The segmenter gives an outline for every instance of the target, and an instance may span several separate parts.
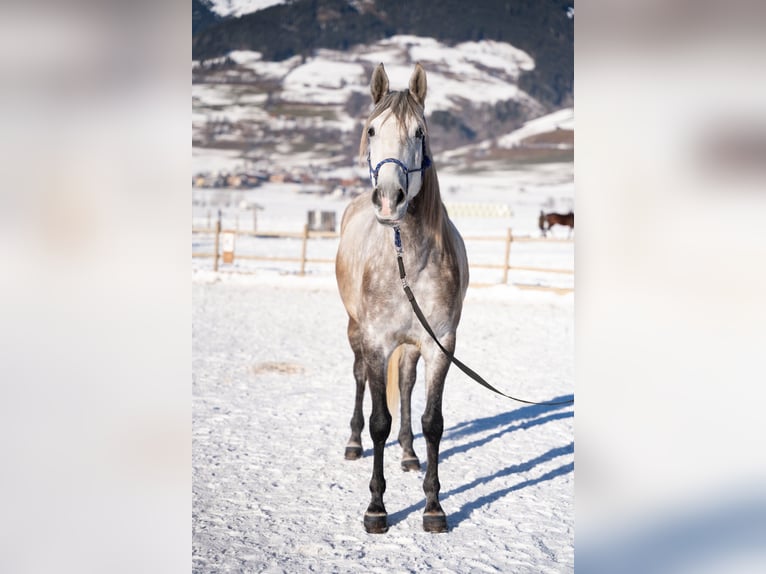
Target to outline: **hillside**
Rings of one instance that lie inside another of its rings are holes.
[[[221,21],[220,16],[212,10],[212,6],[208,0],[192,0],[192,35],[194,36],[206,28]]]
[[[426,106],[433,151],[437,156],[449,150],[457,150],[451,160],[452,168],[470,168],[472,163],[489,160],[502,164],[572,161],[571,128],[563,117],[529,133],[523,131],[504,144],[502,139],[523,127],[528,120],[545,115],[546,107],[521,88],[520,78],[534,70],[536,64],[529,54],[509,44],[485,40],[448,46],[428,37],[397,36],[344,51],[322,49],[310,57],[295,56],[280,62],[267,61],[257,52],[235,51],[222,58],[194,63],[192,92],[194,157],[225,156],[251,168],[288,169],[294,165],[310,166],[314,179],[326,171],[356,165],[361,122],[370,109],[369,80],[374,65],[384,60],[394,90],[406,87],[414,62],[421,61],[427,70],[429,90]],[[569,130],[563,141],[534,143],[534,149],[523,145],[528,134],[559,129]],[[475,146],[460,153],[463,146]]]
[[[444,0],[436,4],[426,0],[297,0],[288,4],[278,4],[238,18],[231,18],[203,27],[194,34],[192,44],[193,59],[200,60],[222,57],[234,50],[258,51],[268,61],[283,61],[295,56],[310,57],[319,49],[347,50],[357,45],[370,44],[397,35],[411,35],[434,38],[449,47],[464,42],[489,40],[508,43],[528,53],[536,62],[535,68],[519,78],[519,87],[538,101],[549,111],[573,105],[573,49],[574,25],[566,10],[575,3],[570,0],[485,0],[468,3],[457,0]]]

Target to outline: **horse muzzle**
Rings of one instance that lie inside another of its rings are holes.
[[[401,221],[407,213],[408,204],[405,192],[401,187],[394,190],[384,190],[377,187],[373,190],[372,199],[376,217],[379,223],[387,225],[393,225]]]

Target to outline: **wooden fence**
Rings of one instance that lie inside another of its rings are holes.
[[[300,264],[299,275],[305,275],[306,263],[319,263],[334,264],[335,258],[307,258],[307,241],[312,238],[338,238],[339,236],[336,232],[316,231],[310,231],[308,224],[303,225],[303,232],[287,232],[222,229],[220,220],[213,229],[205,228],[193,228],[191,233],[202,234],[214,234],[214,252],[193,252],[191,257],[213,258],[213,270],[218,271],[220,260],[226,263],[232,261],[227,261],[228,252],[221,250],[221,237],[230,234],[234,236],[250,236],[258,238],[284,238],[301,239],[301,252],[299,257],[267,256],[240,254],[236,255],[237,259],[271,262],[291,262]]]
[[[511,247],[513,243],[544,243],[548,244],[557,243],[571,243],[572,241],[568,239],[553,239],[526,237],[514,237],[512,233],[512,229],[508,228],[505,237],[491,236],[465,236],[463,240],[467,242],[476,241],[492,241],[497,242],[501,241],[505,243],[504,259],[502,264],[478,263],[471,262],[470,265],[473,268],[498,269],[502,270],[502,277],[501,284],[507,284],[509,272],[512,270],[574,275],[574,270],[570,269],[550,268],[546,268],[530,266],[511,265],[510,261]],[[565,288],[561,288],[565,291],[571,291],[571,289]]]
[[[311,258],[307,257],[309,239],[322,238],[339,239],[339,234],[335,232],[309,230],[309,224],[304,224],[302,232],[275,232],[228,229],[223,229],[219,219],[213,228],[192,228],[192,234],[210,234],[214,235],[213,252],[192,252],[192,258],[213,258],[213,270],[218,271],[220,261],[224,263],[232,263],[234,258],[233,241],[230,252],[221,246],[223,237],[249,236],[259,238],[288,238],[301,240],[300,255],[295,257],[237,254],[236,259],[270,262],[286,262],[299,264],[299,275],[305,275],[307,264],[334,264],[335,258]],[[574,269],[567,269],[512,265],[510,261],[512,243],[528,243],[535,242],[548,244],[561,243],[572,243],[571,239],[520,237],[514,237],[509,227],[505,236],[464,236],[464,242],[504,242],[504,255],[501,263],[470,263],[470,268],[483,269],[495,269],[503,271],[500,284],[508,284],[509,272],[514,270],[556,274],[573,275]],[[573,292],[571,287],[554,287],[513,283],[519,288],[547,290],[562,293]],[[471,282],[473,286],[485,286],[490,285]]]

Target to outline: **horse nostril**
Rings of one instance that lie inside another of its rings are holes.
[[[400,188],[397,195],[396,200],[396,204],[398,205],[404,202],[405,198],[405,195],[402,189]]]
[[[378,188],[373,189],[372,197],[372,201],[375,205],[380,206],[381,204],[380,200],[380,196]]]

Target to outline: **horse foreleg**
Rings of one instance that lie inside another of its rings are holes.
[[[372,410],[369,421],[369,428],[374,450],[373,470],[370,484],[371,500],[364,517],[364,526],[368,533],[382,533],[388,531],[387,515],[383,502],[383,497],[386,487],[383,464],[384,447],[390,433],[392,418],[386,403],[386,386],[385,369],[386,361],[380,356],[367,360],[367,373],[372,401]]]
[[[401,423],[398,439],[399,443],[402,448],[402,455],[401,466],[404,471],[420,470],[420,462],[413,448],[413,437],[411,419],[411,398],[416,379],[417,364],[420,354],[416,347],[406,347],[401,360],[399,382],[400,387]]]
[[[427,401],[424,413],[421,420],[427,447],[427,470],[424,480],[423,487],[426,497],[426,503],[423,518],[423,527],[426,532],[446,532],[448,528],[446,516],[439,501],[440,484],[438,474],[438,463],[440,442],[443,432],[442,398],[444,382],[449,366],[449,361],[439,350],[435,350],[431,365],[427,365]],[[452,352],[454,348],[454,339],[449,343],[445,343],[445,347]]]
[[[364,427],[363,405],[365,388],[366,375],[365,366],[361,349],[361,339],[357,323],[350,319],[348,329],[348,335],[350,344],[354,353],[354,359],[353,372],[356,384],[356,390],[354,410],[350,422],[351,434],[345,450],[345,458],[348,460],[355,460],[361,458],[363,451],[361,437],[361,433]]]
[[[365,388],[365,370],[364,363],[361,352],[355,352],[355,357],[353,370],[356,383],[356,389],[354,410],[350,422],[351,434],[345,450],[345,458],[348,460],[356,460],[362,457],[363,451],[361,437],[361,433],[364,427],[363,405]]]

